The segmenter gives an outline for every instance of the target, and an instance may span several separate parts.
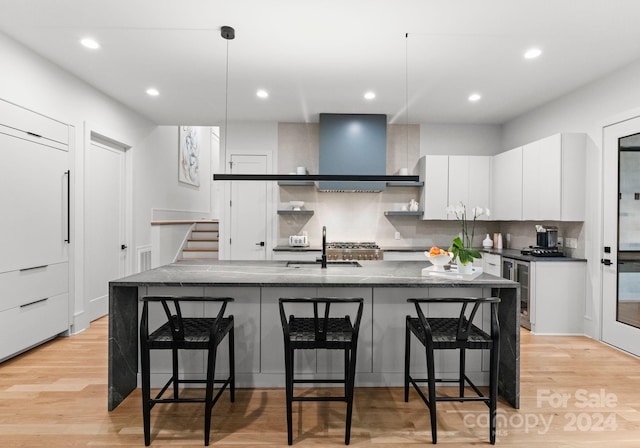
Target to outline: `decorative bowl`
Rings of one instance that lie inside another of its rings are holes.
[[[300,211],[302,206],[304,205],[304,201],[290,201],[289,203],[295,212],[296,211]]]
[[[448,264],[452,260],[452,255],[448,254],[430,255],[429,252],[424,252],[427,258],[432,264],[436,270],[440,271],[444,271],[444,266]]]

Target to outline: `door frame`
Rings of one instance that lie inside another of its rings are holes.
[[[133,146],[127,143],[127,139],[117,133],[88,121],[83,121],[82,150],[76,151],[75,166],[76,177],[74,183],[74,187],[76,210],[74,222],[75,231],[72,237],[76,242],[74,250],[75,265],[73,269],[75,277],[73,281],[75,288],[75,299],[73,321],[73,334],[90,327],[90,317],[88,312],[88,300],[85,296],[85,271],[84,267],[85,259],[85,208],[86,170],[85,156],[88,148],[91,143],[93,136],[97,136],[100,140],[108,142],[112,145],[123,149],[125,160],[125,195],[124,199],[125,215],[124,231],[127,239],[127,244],[131,250],[125,258],[125,276],[133,273],[134,257],[130,255],[135,247],[135,237],[133,230]]]
[[[600,216],[598,222],[600,229],[596,234],[599,239],[596,243],[598,247],[597,253],[599,257],[593,261],[598,263],[600,267],[596,286],[598,293],[600,320],[599,324],[595,327],[598,331],[597,338],[601,342],[612,345],[603,339],[604,329],[605,304],[604,277],[604,265],[600,263],[600,259],[606,258],[603,247],[605,239],[605,215],[604,211],[605,197],[605,192],[604,183],[606,182],[605,173],[606,144],[605,137],[605,129],[611,126],[617,125],[633,119],[640,118],[640,108],[634,108],[610,117],[601,121],[599,126],[600,134],[600,147],[601,151],[600,158],[600,203],[599,210]]]
[[[273,185],[273,182],[266,182],[267,189],[266,224],[266,240],[265,242],[266,260],[271,260],[273,256],[274,241],[277,241],[277,227],[274,223],[277,216],[276,212],[277,206],[276,190]],[[226,181],[224,187],[223,219],[220,223],[220,233],[223,240],[221,246],[220,259],[228,259],[231,252],[229,240],[231,234],[231,230],[230,226],[231,212],[230,202],[231,198],[231,181]],[[273,173],[274,160],[273,151],[266,149],[232,149],[223,154],[223,172],[229,174],[231,157],[235,155],[248,156],[252,155],[259,156],[266,156],[267,175]]]

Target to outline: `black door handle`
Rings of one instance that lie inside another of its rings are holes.
[[[612,263],[610,259],[601,259],[601,263],[605,265],[606,266],[612,265]]]
[[[258,246],[264,247],[265,246],[265,242],[261,241],[261,242],[255,244]]]
[[[121,250],[123,250],[127,249],[128,246],[124,244],[121,245]]]

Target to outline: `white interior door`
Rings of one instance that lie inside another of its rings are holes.
[[[231,202],[230,225],[231,233],[230,260],[266,260],[267,216],[267,183],[263,181],[236,181],[231,183]],[[231,154],[231,174],[267,174],[267,155],[249,155]]]
[[[603,327],[602,335],[603,341],[640,356],[640,116],[604,128],[603,213],[603,239],[604,245],[602,255],[603,272],[602,281]]]
[[[127,254],[125,227],[125,153],[122,149],[114,148],[92,140],[85,155],[85,271],[84,286],[87,299],[87,310],[90,320],[94,320],[108,313],[108,282],[125,275],[126,258]]]

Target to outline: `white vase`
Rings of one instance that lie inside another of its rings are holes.
[[[493,242],[489,234],[486,234],[486,238],[483,240],[482,245],[485,248],[492,248],[493,246]]]
[[[458,261],[458,272],[459,274],[468,275],[473,273],[473,263],[469,262],[465,265],[464,265]]]

